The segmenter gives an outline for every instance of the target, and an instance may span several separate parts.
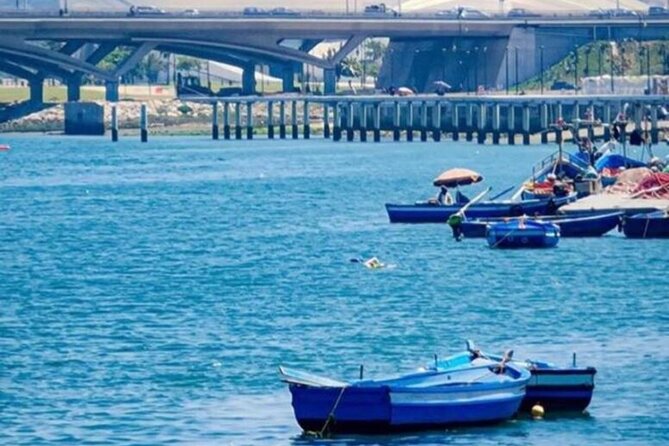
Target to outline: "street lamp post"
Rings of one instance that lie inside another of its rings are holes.
[[[543,96],[544,90],[544,47],[542,44],[540,47],[540,92]]]

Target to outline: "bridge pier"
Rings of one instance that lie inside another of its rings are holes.
[[[433,118],[432,122],[433,134],[433,140],[438,143],[441,139],[441,102],[437,101],[434,105],[432,118]]]
[[[408,142],[412,142],[413,140],[413,127],[414,121],[413,106],[413,102],[409,101],[411,102],[407,102],[407,131],[406,138]]]
[[[499,145],[500,139],[500,125],[501,121],[500,112],[500,105],[495,103],[492,107],[492,141],[494,145]]]
[[[111,138],[112,142],[118,142],[118,114],[117,105],[115,104],[111,106]]]
[[[376,143],[380,142],[381,138],[381,108],[380,104],[375,104],[373,111],[374,115],[373,124],[374,129],[373,130],[373,139]]]
[[[340,141],[342,132],[341,125],[341,116],[339,110],[339,103],[335,102],[333,106],[333,141]]]
[[[293,67],[291,63],[284,66],[281,72],[282,82],[282,89],[284,93],[292,93],[295,91],[294,82],[294,71]]]
[[[223,102],[223,110],[224,132],[224,139],[229,141],[230,137],[230,130],[229,109],[229,103],[227,102]]]
[[[274,128],[273,111],[274,105],[272,101],[268,101],[267,106],[267,135],[268,139],[274,139]]]
[[[148,120],[147,107],[145,103],[142,103],[140,110],[140,141],[145,144],[148,140]]]
[[[459,120],[460,122],[459,115],[459,107],[457,103],[453,103],[455,104],[452,104],[452,115],[451,117],[453,129],[453,133],[452,137],[453,141],[458,141],[459,139],[459,130],[460,132],[459,125],[460,125]]]
[[[367,142],[367,107],[365,103],[359,103],[359,110],[360,114],[359,118],[360,126],[359,130],[360,134],[360,142]]]
[[[523,141],[523,145],[530,145],[530,108],[528,104],[524,104],[522,108],[522,119]]]
[[[513,105],[509,105],[507,109],[507,121],[508,145],[515,145],[515,108]]]
[[[241,103],[236,101],[235,106],[235,139],[237,140],[241,140],[242,138],[241,115]]]
[[[298,139],[299,133],[297,114],[297,102],[292,100],[291,105],[291,129],[292,139]]]
[[[548,105],[545,103],[540,103],[540,126],[542,130],[541,135],[541,144],[548,144]]]
[[[40,77],[29,81],[30,96],[29,101],[34,104],[42,104],[44,101],[44,79]]]
[[[303,135],[304,139],[310,139],[310,122],[309,103],[308,101],[304,101],[303,108]]]
[[[611,104],[608,103],[603,105],[603,115],[602,122],[609,125],[612,121],[611,117],[612,115],[611,111],[612,107]],[[611,139],[611,131],[608,125],[604,127],[604,140],[607,141]]]
[[[428,119],[427,112],[427,104],[424,100],[420,105],[421,114],[420,123],[421,128],[420,129],[420,138],[421,142],[427,142],[427,123]]]
[[[67,92],[67,102],[76,102],[80,101],[81,97],[80,91],[81,83],[81,76],[75,75],[66,80]]]
[[[118,102],[120,98],[119,95],[119,82],[107,81],[105,84],[105,100],[109,102]]]
[[[218,102],[214,102],[212,105],[212,139],[214,140],[218,140],[219,138],[219,134],[218,113]]]
[[[347,141],[352,142],[354,139],[354,108],[352,102],[348,102],[346,106],[347,106]]]
[[[243,67],[242,78],[242,95],[252,95],[256,94],[256,90],[255,67],[256,69],[255,61],[247,64]]]
[[[329,110],[329,105],[325,102],[322,107],[323,107],[323,136],[325,139],[329,139],[331,135],[330,134]]]
[[[651,142],[656,145],[659,141],[658,117],[658,110],[656,104],[651,105],[650,121],[651,127],[650,132]]]
[[[336,95],[336,74],[334,69],[323,69],[324,89],[324,95]]]
[[[400,131],[401,113],[400,104],[396,101],[393,105],[393,140],[397,142],[400,141],[400,135],[401,135]]]
[[[246,125],[247,123],[247,128],[246,135],[248,140],[254,139],[253,138],[254,123],[253,112],[253,102],[248,101],[250,102],[247,102],[247,120]]]
[[[279,104],[279,135],[280,139],[285,139],[286,137],[286,118],[285,105],[285,101],[281,100]]]
[[[466,106],[466,141],[471,142],[473,139],[473,112],[474,110],[473,105],[469,104],[467,105]]]
[[[487,122],[486,115],[486,104],[479,104],[478,118],[477,141],[480,144],[484,144],[486,140],[487,136],[486,127]]]

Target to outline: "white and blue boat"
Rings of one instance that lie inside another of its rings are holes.
[[[531,378],[527,386],[526,393],[521,406],[521,411],[528,411],[535,405],[540,404],[547,412],[556,411],[583,412],[590,404],[595,386],[594,379],[597,370],[593,367],[576,367],[574,355],[572,365],[567,367],[560,367],[547,362],[533,360],[519,361],[510,361],[511,365],[528,370],[531,374]],[[440,371],[447,371],[481,365],[498,363],[502,358],[496,355],[484,353],[468,340],[467,351],[438,361],[433,369]]]
[[[488,224],[486,230],[486,237],[488,244],[491,248],[549,248],[554,247],[558,244],[560,237],[560,229],[557,225],[553,223],[521,218],[515,220],[496,223]]]
[[[281,379],[288,384],[292,397],[292,404],[297,422],[304,431],[320,433],[353,433],[382,434],[395,432],[434,429],[456,426],[493,424],[507,420],[516,414],[525,395],[525,389],[531,374],[525,369],[501,362],[467,366],[447,371],[425,370],[387,379],[369,380],[359,380],[348,382],[325,378],[301,371],[279,367]]]

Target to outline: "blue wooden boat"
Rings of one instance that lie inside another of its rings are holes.
[[[288,384],[292,397],[292,404],[297,422],[303,430],[321,433],[385,433],[443,428],[453,426],[493,424],[507,420],[517,412],[525,395],[525,388],[531,376],[527,370],[512,365],[487,363],[479,366],[460,367],[456,370],[443,371],[433,370],[421,371],[402,376],[386,379],[345,382],[317,376],[304,372],[280,367],[281,379]]]
[[[594,379],[597,370],[593,367],[576,367],[575,356],[571,366],[561,367],[547,362],[531,360],[521,361],[512,361],[511,365],[529,370],[531,375],[521,407],[522,411],[529,411],[534,405],[539,404],[547,411],[566,411],[583,412],[590,404],[595,386]],[[476,348],[472,342],[467,341],[467,351],[437,362],[435,369],[439,371],[445,371],[485,364],[495,364],[502,359],[498,356],[485,353]]]
[[[546,199],[539,199],[516,201],[484,201],[473,204],[466,210],[466,215],[471,218],[484,218],[507,217],[527,215],[547,215],[554,214],[559,207],[576,199],[575,193],[566,196]],[[386,209],[391,223],[446,223],[449,217],[462,209],[466,202],[443,205],[436,202],[420,202],[412,205],[394,204],[386,204]]]
[[[486,238],[490,247],[495,248],[547,248],[554,247],[558,244],[560,237],[560,230],[558,226],[552,223],[520,218],[506,222],[495,223],[487,225],[486,234]]]
[[[629,238],[669,238],[669,211],[657,211],[655,212],[638,214],[624,217],[622,226],[625,236]]]
[[[615,183],[620,172],[624,169],[643,167],[648,165],[642,161],[609,151],[606,151],[595,163],[595,168],[602,178],[602,186],[609,186]]]
[[[585,212],[566,215],[542,216],[533,216],[532,220],[552,223],[558,226],[560,230],[560,237],[598,237],[607,233],[620,225],[624,212],[618,212],[602,213]],[[505,221],[509,221],[510,218],[503,219],[499,218],[491,218],[489,219],[465,219],[457,223],[459,227],[453,228],[454,235],[461,236],[468,238],[482,238],[486,236],[487,225]]]

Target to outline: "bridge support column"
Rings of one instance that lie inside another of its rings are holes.
[[[487,137],[486,126],[487,122],[486,109],[486,104],[479,104],[478,117],[477,141],[480,145],[481,144],[485,143]]]
[[[420,138],[422,142],[426,142],[427,140],[427,125],[428,119],[427,110],[428,112],[427,105],[427,104],[424,100],[421,104],[421,121]]]
[[[297,114],[297,102],[292,100],[291,105],[291,129],[292,139],[298,139],[299,133]]]
[[[33,79],[29,82],[30,94],[30,102],[34,104],[42,104],[44,100],[44,84],[43,86],[44,79],[40,78]]]
[[[453,103],[452,106],[452,115],[451,117],[453,129],[453,133],[452,137],[453,141],[458,141],[460,136],[459,133],[460,133],[459,124],[460,119],[459,118],[459,107],[457,103]]]
[[[400,133],[401,111],[399,102],[395,102],[393,105],[393,140],[397,142],[400,140]]]
[[[218,140],[219,138],[219,134],[218,113],[218,102],[214,102],[212,105],[212,139],[214,140]]]
[[[509,105],[507,111],[507,120],[508,142],[509,145],[515,145],[515,108],[513,105]]]
[[[325,139],[329,139],[331,135],[330,134],[329,110],[329,106],[327,103],[323,103],[323,136]]]
[[[229,141],[230,137],[230,128],[229,103],[227,102],[223,102],[223,110],[224,132],[224,139]]]
[[[412,101],[408,101],[407,104],[407,133],[406,138],[408,142],[412,142],[413,140],[413,131],[414,115],[413,113],[414,105]]]
[[[341,116],[339,112],[339,103],[335,102],[333,106],[333,141],[341,141],[341,136],[342,131],[341,126]]]
[[[441,139],[441,104],[438,100],[434,105],[432,118],[433,140],[438,143]]]
[[[522,116],[523,138],[523,145],[530,145],[530,107],[528,104],[524,104],[522,110]]]
[[[235,139],[240,140],[242,139],[241,115],[241,103],[236,101],[235,106]]]
[[[379,103],[374,105],[374,109],[373,114],[374,112],[373,127],[374,125],[373,134],[373,138],[374,142],[380,142],[381,138],[381,107]]]
[[[360,126],[360,142],[367,142],[367,111],[368,111],[366,103],[359,103],[359,110],[360,114],[359,118]]]
[[[347,105],[347,141],[354,141],[354,106],[352,102],[348,102]]]
[[[148,140],[148,120],[147,107],[145,103],[142,103],[140,110],[140,141],[145,144]]]
[[[500,116],[500,105],[495,103],[492,107],[492,140],[494,145],[499,145],[500,137],[500,125],[501,121]]]
[[[81,83],[81,76],[74,76],[67,80],[67,102],[76,102],[80,101],[81,97],[80,91]]]
[[[112,142],[117,142],[118,140],[118,113],[117,106],[115,103],[111,108],[111,138]]]
[[[304,139],[310,139],[310,105],[308,101],[304,101],[303,106],[303,133]]]
[[[119,82],[107,81],[105,84],[105,100],[111,102],[119,102]]]
[[[279,135],[280,139],[285,139],[286,137],[286,120],[285,105],[285,101],[281,100],[279,104]]]
[[[545,103],[540,103],[540,115],[541,137],[541,144],[548,144],[548,105]]]
[[[242,80],[242,95],[252,95],[256,94],[255,63],[250,63],[243,67]]]
[[[282,89],[284,93],[291,93],[295,91],[294,82],[294,71],[292,65],[288,64],[283,69],[281,73],[282,75]]]
[[[324,85],[324,95],[336,95],[336,74],[334,69],[323,69]]]
[[[473,120],[473,116],[474,106],[471,104],[466,105],[467,109],[466,110],[466,141],[472,141],[473,139],[473,127],[474,125]]]
[[[274,129],[273,110],[274,106],[272,101],[268,101],[267,106],[267,133],[268,139],[274,139]]]
[[[253,109],[253,102],[248,101],[250,102],[247,102],[247,128],[246,135],[248,140],[251,140],[253,137],[254,124]]]

